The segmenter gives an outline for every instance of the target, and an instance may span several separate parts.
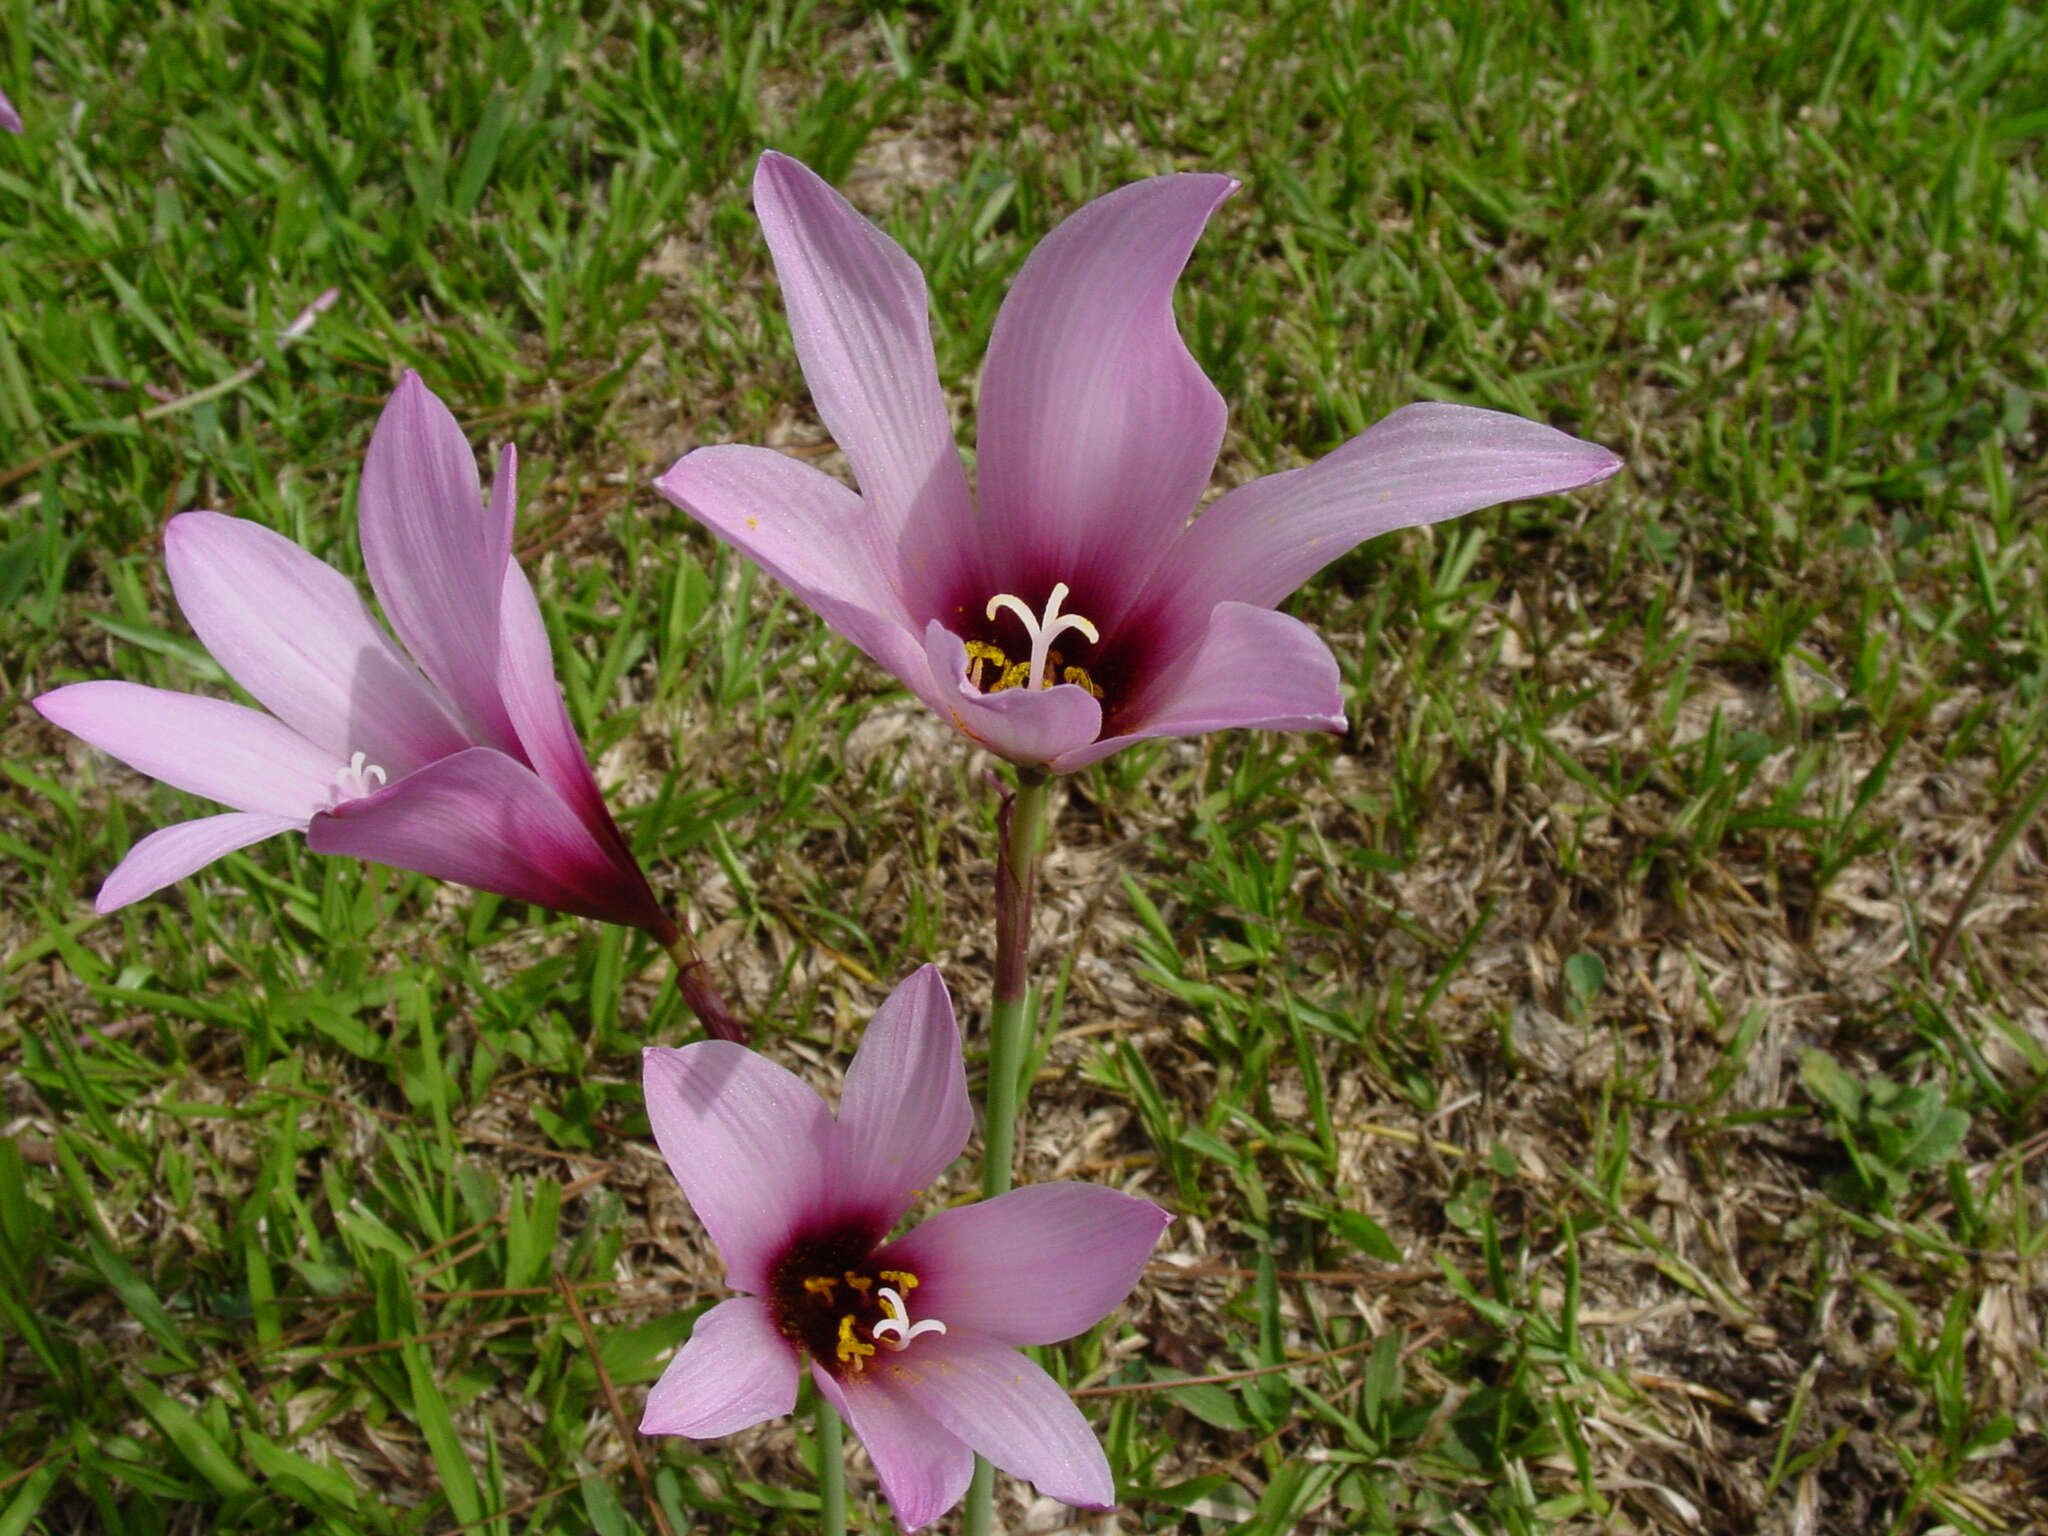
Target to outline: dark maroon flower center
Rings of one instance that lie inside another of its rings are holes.
[[[1160,625],[1124,618],[1111,633],[1090,621],[1107,610],[1105,603],[1091,601],[1086,580],[1073,589],[1063,582],[1032,583],[1021,590],[995,594],[964,585],[940,620],[963,640],[968,653],[968,682],[986,695],[1034,685],[1042,689],[1065,683],[1083,687],[1102,703],[1105,735],[1116,733],[1120,719],[1139,698],[1158,649]]]
[[[876,1357],[904,1347],[911,1337],[928,1330],[923,1320],[910,1320],[919,1278],[907,1270],[877,1267],[872,1260],[877,1234],[864,1222],[804,1230],[791,1239],[770,1269],[768,1303],[778,1331],[836,1378],[861,1375]]]

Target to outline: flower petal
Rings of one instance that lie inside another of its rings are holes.
[[[1098,1439],[1074,1403],[1043,1369],[1013,1348],[964,1329],[920,1339],[914,1347],[870,1373],[924,1410],[930,1417],[1000,1469],[1032,1482],[1040,1493],[1080,1507],[1103,1509],[1115,1504],[1114,1481]]]
[[[1081,208],[1035,248],[1001,307],[990,342],[979,403],[978,487],[993,568],[1008,590],[1041,591],[1084,570],[1113,601],[1091,618],[1106,628],[1113,624],[1192,514],[1213,468],[1226,423],[1226,405],[1183,343],[1173,313],[1173,288],[1208,217],[1238,185],[1231,177],[1209,174],[1163,176],[1122,187]]]
[[[367,798],[352,800],[314,818],[308,840],[316,852],[359,857],[573,914],[652,930],[666,921],[653,905],[637,868],[622,867],[547,784],[521,762],[489,748],[476,747],[443,759]]]
[[[714,1039],[677,1049],[649,1047],[643,1054],[644,1098],[658,1145],[726,1265],[726,1283],[739,1290],[762,1291],[769,1285],[768,1267],[794,1226],[818,1214],[826,1195],[828,1158],[836,1135],[829,1112],[817,1093],[786,1069],[741,1046]]]
[[[0,129],[17,134],[24,133],[24,124],[16,109],[4,92],[0,92]]]
[[[180,608],[210,654],[247,693],[309,740],[346,762],[356,750],[397,778],[471,743],[445,702],[373,618],[356,587],[338,571],[280,534],[247,520],[199,510],[173,517],[165,532],[166,565]]]
[[[926,629],[925,645],[929,671],[925,687],[914,690],[964,734],[1010,762],[1031,766],[1044,766],[1084,747],[1101,733],[1101,704],[1085,689],[1069,683],[1036,690],[1018,688],[984,695],[967,683],[967,657],[964,641],[934,620]]]
[[[506,561],[500,604],[499,692],[527,761],[571,810],[611,859],[622,887],[637,887],[636,905],[644,915],[635,922],[660,937],[666,926],[666,916],[654,921],[661,908],[631,848],[611,814],[571,720],[555,674],[550,641],[533,589],[516,561]]]
[[[838,1115],[839,1155],[834,1183],[849,1203],[871,1205],[888,1213],[882,1229],[893,1226],[910,1204],[915,1192],[931,1183],[961,1154],[972,1128],[960,1034],[946,987],[936,965],[925,965],[898,986],[876,1012],[847,1071]]]
[[[65,686],[39,696],[33,704],[47,719],[152,778],[241,811],[286,818],[300,827],[331,802],[340,761],[270,715],[229,701],[105,679]]]
[[[95,899],[95,911],[104,915],[164,888],[227,854],[282,832],[303,827],[304,819],[242,812],[232,812],[177,823],[156,831],[137,843],[108,877]]]
[[[570,717],[555,673],[550,640],[532,587],[515,560],[506,562],[500,599],[499,691],[527,761],[598,839],[624,863],[633,860],[610,814]]]
[[[906,548],[901,557],[873,545],[875,515],[859,496],[826,474],[772,449],[721,444],[692,451],[655,482],[660,493],[759,564],[843,636],[912,688],[930,687],[920,631],[913,626],[897,583],[901,562],[922,582],[931,578],[929,551]]]
[[[640,1426],[641,1433],[683,1435],[698,1439],[717,1438],[794,1411],[800,1372],[797,1352],[778,1330],[766,1303],[752,1296],[740,1296],[720,1302],[697,1319],[688,1338],[650,1392]]]
[[[795,348],[821,419],[848,458],[870,510],[868,532],[878,557],[905,561],[905,595],[913,612],[930,617],[959,567],[949,555],[971,556],[973,508],[930,342],[926,285],[914,260],[821,179],[794,159],[769,151],[759,161],[754,181],[754,202],[779,275]],[[942,565],[941,579],[926,584],[908,562],[913,559]]]
[[[453,416],[413,371],[407,369],[375,427],[362,470],[358,499],[361,546],[373,589],[401,640],[426,673],[461,710],[477,741],[516,751],[516,739],[497,691],[498,603],[511,539],[512,463],[501,473],[488,511],[484,508],[472,449]]]
[[[1402,407],[1314,464],[1256,480],[1225,494],[1196,519],[1162,571],[1159,587],[1173,593],[1175,602],[1201,611],[1226,598],[1274,607],[1314,573],[1367,539],[1391,530],[1439,521],[1502,502],[1564,492],[1607,479],[1623,462],[1608,449],[1512,414],[1449,404],[1420,403]]]
[[[1153,1203],[1095,1185],[1067,1182],[1032,1186],[935,1214],[875,1257],[875,1266],[908,1270],[919,1277],[914,1311],[1007,1345],[1042,1345],[1067,1339],[1095,1325],[1130,1294],[1171,1215]]]
[[[876,1379],[862,1378],[840,1383],[813,1364],[812,1379],[864,1445],[897,1519],[906,1531],[915,1531],[951,1509],[965,1493],[972,1478],[973,1453],[963,1441],[941,1427],[909,1399]]]
[[[1205,633],[1189,657],[1173,668],[1129,714],[1140,723],[1121,734],[1095,741],[1062,756],[1052,765],[1057,772],[1070,772],[1107,756],[1134,741],[1150,737],[1196,735],[1227,728],[1340,731],[1346,727],[1338,664],[1319,634],[1301,621],[1272,609],[1233,601],[1216,605]]]

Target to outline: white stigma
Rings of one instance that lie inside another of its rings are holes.
[[[366,797],[384,786],[388,781],[386,770],[380,766],[366,762],[366,752],[356,751],[349,764],[337,770],[335,777],[337,803]]]
[[[1059,582],[1052,588],[1043,616],[1034,615],[1020,598],[1010,594],[1000,594],[990,599],[985,610],[987,618],[991,620],[1006,609],[1014,613],[1024,625],[1031,639],[1032,647],[1027,687],[1033,692],[1040,688],[1051,643],[1062,632],[1071,629],[1081,634],[1091,643],[1099,643],[1099,634],[1092,622],[1077,614],[1061,614],[1059,609],[1071,590],[1065,582]]]
[[[894,1349],[901,1350],[916,1338],[927,1333],[945,1334],[948,1330],[943,1322],[929,1318],[912,1323],[903,1296],[894,1287],[881,1287],[876,1294],[887,1316],[873,1325],[872,1334],[877,1340],[887,1343]]]

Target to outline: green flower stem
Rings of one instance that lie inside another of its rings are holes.
[[[820,1521],[820,1536],[845,1536],[847,1526],[842,1420],[829,1400],[820,1392],[815,1394],[816,1412],[815,1428],[819,1451]]]
[[[1018,789],[1005,798],[998,814],[999,848],[996,888],[997,937],[986,1098],[983,1196],[999,1196],[1012,1188],[1017,1130],[1021,1114],[1020,1077],[1029,1025],[1029,949],[1031,904],[1037,860],[1043,848],[1049,780],[1020,771]],[[964,1508],[967,1536],[992,1536],[995,1468],[978,1456]]]
[[[1021,1111],[1019,1079],[1028,1029],[1030,916],[1036,864],[1044,840],[1049,781],[1020,774],[1019,788],[1005,800],[998,817],[1000,845],[996,882],[996,952],[986,1102],[984,1197],[1006,1193],[1012,1186],[1017,1124]]]
[[[992,1536],[993,1524],[994,1466],[977,1455],[972,1480],[965,1500],[965,1530],[968,1536]]]

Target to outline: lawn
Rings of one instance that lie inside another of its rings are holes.
[[[635,1433],[648,1385],[720,1290],[721,1268],[650,1138],[638,1051],[698,1033],[645,937],[271,840],[107,918],[90,898],[129,846],[198,806],[63,735],[26,701],[89,677],[231,693],[170,599],[160,531],[190,507],[255,518],[359,576],[355,499],[367,434],[403,368],[417,369],[477,444],[523,453],[517,549],[540,595],[572,714],[628,838],[766,1052],[829,1090],[887,991],[930,960],[954,989],[977,1082],[987,1034],[998,768],[649,485],[699,444],[762,442],[844,474],[804,387],[747,185],[760,150],[798,155],[898,239],[927,272],[939,365],[965,447],[995,307],[1035,241],[1093,195],[1171,169],[1238,176],[1179,287],[1182,332],[1232,410],[1217,488],[1316,458],[1412,399],[1511,409],[1616,449],[1628,467],[1603,486],[1379,539],[1332,565],[1293,602],[1340,658],[1350,729],[1142,744],[1056,784],[1034,936],[1038,1031],[1021,1179],[1089,1178],[1159,1201],[1178,1217],[1129,1303],[1047,1360],[1105,1439],[1121,1508],[1085,1516],[1006,1483],[998,1514],[1011,1531],[2015,1533],[2048,1527],[2048,848],[2032,818],[2048,776],[2048,18],[2021,4],[1598,0],[1548,6],[964,1],[911,5],[0,1],[0,80],[27,132],[0,138],[0,1514],[0,1532],[797,1533],[816,1529],[816,1444],[806,1415],[704,1444]],[[857,1528],[896,1528],[855,1452]],[[968,1166],[929,1205],[973,1195]]]

